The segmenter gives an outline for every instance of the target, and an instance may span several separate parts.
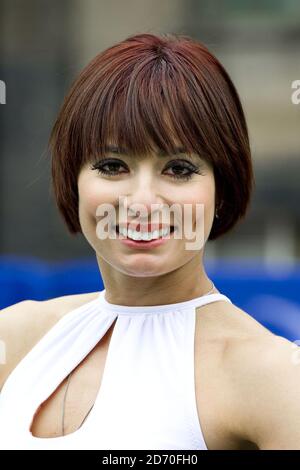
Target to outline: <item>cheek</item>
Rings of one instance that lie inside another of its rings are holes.
[[[79,212],[82,217],[91,216],[95,221],[96,217],[97,208],[102,204],[113,204],[111,191],[106,190],[105,185],[93,176],[87,176],[79,179],[78,183],[79,203]]]
[[[203,204],[204,215],[206,220],[209,219],[214,212],[215,198],[215,189],[214,178],[208,177],[185,189],[182,200],[183,204],[188,204],[194,209],[192,209],[194,217],[196,216],[196,204],[200,205]]]
[[[193,189],[192,191],[186,193],[185,197],[185,201],[191,204],[197,204],[195,203],[201,204],[201,203],[208,207],[214,202],[214,193],[213,188],[206,184],[207,185],[198,185],[198,187]]]
[[[81,207],[86,211],[87,211],[94,214],[96,213],[97,206],[99,205],[99,190],[97,186],[91,182],[91,183],[84,186],[80,189],[79,190],[79,198]]]
[[[211,230],[212,225],[214,217],[215,203],[215,184],[213,178],[207,178],[195,191],[194,195],[193,204],[200,204],[197,209],[197,206],[193,208],[193,232],[196,231],[197,233],[197,239],[200,244],[201,248],[205,243]]]

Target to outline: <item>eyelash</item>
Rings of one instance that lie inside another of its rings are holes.
[[[181,166],[179,161],[174,161],[173,167],[179,167],[182,169],[186,169],[190,171],[190,174],[180,175],[176,175],[169,174],[172,178],[186,181],[191,179],[194,174],[202,174],[199,169],[190,164],[190,163],[183,160]],[[113,165],[124,166],[121,161],[115,160],[107,160],[109,161],[99,162],[95,163],[91,168],[93,170],[97,170],[99,174],[107,176],[115,176],[119,173],[115,171],[104,170],[104,165]],[[172,168],[170,165],[167,169]]]

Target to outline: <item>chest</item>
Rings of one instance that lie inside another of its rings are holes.
[[[114,326],[112,325],[96,346],[84,360],[74,370],[68,385],[68,376],[38,409],[33,418],[30,429],[33,436],[42,438],[62,436],[64,427],[64,434],[71,434],[81,427],[92,407],[100,390],[110,341]],[[232,448],[234,444],[224,428],[221,417],[222,411],[222,399],[225,392],[221,377],[221,348],[203,340],[203,330],[201,334],[200,322],[196,322],[195,333],[194,363],[195,377],[195,392],[197,413],[204,439],[208,449],[219,449]]]
[[[30,431],[34,436],[43,438],[52,437],[57,437],[75,432],[81,425],[87,417],[92,408],[100,389],[110,340],[114,325],[113,324],[99,342],[86,357],[72,372],[70,379],[68,384],[69,375],[40,406],[35,413],[30,427]]]

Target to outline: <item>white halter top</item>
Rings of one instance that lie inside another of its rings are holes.
[[[18,364],[8,377],[0,393],[0,449],[36,449],[139,450],[166,450],[170,449],[185,450],[207,450],[197,411],[194,374],[194,347],[196,307],[223,300],[231,302],[229,298],[220,293],[210,294],[179,303],[150,306],[128,306],[112,304],[105,299],[105,288],[97,298],[67,313],[52,327]],[[53,438],[34,437],[30,431],[32,420],[40,405],[49,397],[68,375],[87,355],[89,354],[116,319],[110,341],[101,383],[94,406],[81,427],[73,433]]]

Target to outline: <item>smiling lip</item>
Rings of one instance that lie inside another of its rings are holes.
[[[119,227],[128,229],[135,230],[141,233],[150,233],[155,231],[156,230],[160,230],[164,228],[172,228],[174,227],[169,225],[163,224],[144,224],[142,225],[138,223],[132,222],[130,223],[117,225],[116,227],[119,229]]]
[[[139,249],[149,249],[157,247],[167,243],[167,241],[173,238],[173,234],[174,232],[175,231],[171,230],[170,234],[164,237],[163,236],[149,241],[138,240],[134,240],[130,238],[124,236],[118,232],[118,239],[121,243],[130,248]]]

